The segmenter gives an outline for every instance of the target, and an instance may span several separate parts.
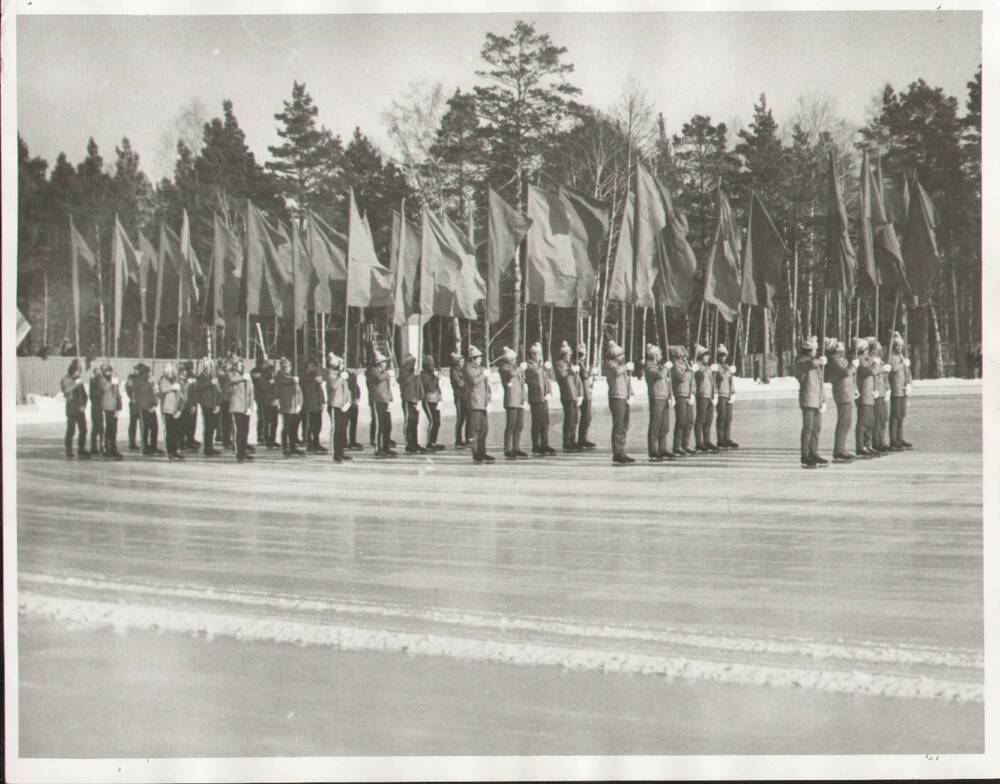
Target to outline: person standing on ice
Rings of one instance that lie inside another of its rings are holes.
[[[581,342],[577,348],[577,363],[580,368],[579,378],[580,376],[581,400],[579,406],[579,426],[575,444],[582,449],[594,449],[597,445],[588,439],[589,429],[592,419],[592,404],[594,380],[599,374],[599,367],[589,367],[587,345]]]
[[[168,460],[183,460],[184,456],[180,451],[180,420],[185,402],[184,397],[184,389],[178,378],[176,370],[173,364],[166,364],[158,384],[158,392],[160,400],[160,407],[164,421],[165,441]]]
[[[79,360],[73,359],[68,368],[67,374],[61,381],[61,389],[65,399],[65,411],[67,421],[65,439],[65,450],[67,458],[74,458],[72,445],[75,432],[78,438],[78,455],[82,458],[91,457],[86,448],[87,429],[86,412],[88,397],[81,374]]]
[[[629,428],[631,387],[629,374],[634,368],[633,363],[625,361],[624,349],[611,340],[608,347],[602,369],[607,381],[609,406],[612,418],[612,441],[613,463],[623,465],[634,463],[634,459],[626,454],[627,433]]]
[[[405,450],[407,454],[426,454],[428,450],[419,445],[419,407],[422,397],[422,388],[419,376],[416,369],[416,357],[408,353],[404,358],[400,369],[398,381],[404,413]]]
[[[101,366],[101,375],[98,380],[98,386],[100,393],[100,401],[103,413],[104,441],[103,456],[116,460],[124,459],[117,447],[117,426],[118,416],[123,407],[120,381],[114,374],[113,368],[108,362]]]
[[[440,375],[432,354],[425,354],[420,374],[421,396],[422,406],[428,421],[428,428],[426,449],[433,452],[445,450],[445,446],[437,443],[441,422],[441,416],[439,406],[441,400]]]
[[[643,374],[646,382],[649,401],[647,440],[648,458],[650,462],[661,462],[674,457],[672,452],[668,449],[669,425],[669,400],[670,396],[669,373],[672,366],[670,362],[662,363],[662,353],[659,347],[649,343],[646,347]]]
[[[375,440],[375,457],[380,459],[398,457],[397,453],[391,449],[391,435],[392,423],[389,405],[393,399],[391,388],[391,380],[395,377],[395,373],[389,366],[389,358],[377,350],[374,353],[373,363],[366,372],[366,382],[368,387],[371,405],[374,410],[374,415],[376,427]]]
[[[227,387],[229,412],[233,418],[236,461],[242,463],[254,459],[248,446],[249,420],[256,396],[257,385],[250,372],[245,371],[243,360],[234,357],[226,370],[228,381]],[[258,407],[258,416],[262,415]]]
[[[717,400],[714,373],[714,367],[710,365],[711,352],[707,347],[697,346],[695,351],[696,363],[694,372],[696,399],[696,419],[695,424],[696,452],[719,452],[719,447],[711,442],[711,429],[714,416],[714,408]]]
[[[257,411],[256,436],[257,447],[265,446],[270,449],[277,447],[277,409],[274,405],[273,369],[269,362],[263,357],[257,357],[255,368],[251,372],[255,403]]]
[[[279,363],[279,369],[274,380],[275,391],[278,404],[278,412],[281,417],[281,443],[284,457],[299,456],[306,454],[298,447],[297,433],[299,417],[302,405],[302,394],[299,382],[298,376],[292,374],[292,364],[288,358],[282,357]]]
[[[890,405],[890,390],[889,375],[892,367],[884,360],[882,349],[875,336],[866,338],[875,369],[874,381],[876,394],[874,409],[873,448],[878,452],[884,454],[891,451],[886,435],[886,429],[888,425]]]
[[[847,450],[846,443],[851,429],[854,401],[859,395],[856,386],[855,377],[859,361],[856,357],[849,362],[846,358],[846,348],[843,342],[831,339],[828,343],[830,374],[833,397],[837,410],[837,419],[834,442],[833,457],[835,461],[852,461],[857,456]],[[855,340],[855,352],[860,341]]]
[[[328,409],[331,421],[331,436],[334,462],[339,463],[351,460],[350,456],[345,454],[347,444],[348,414],[353,403],[348,376],[351,375],[340,358],[332,352],[328,354],[328,367],[326,377],[326,394]]]
[[[577,445],[576,438],[579,420],[579,407],[582,400],[581,380],[579,375],[580,366],[574,363],[572,358],[573,350],[567,342],[563,341],[560,348],[560,358],[556,362],[554,367],[556,379],[560,393],[560,400],[563,410],[562,441],[562,448],[564,452],[574,452],[581,451],[582,447]]]
[[[486,453],[486,437],[488,433],[488,419],[487,412],[491,394],[488,369],[484,368],[482,351],[473,346],[469,346],[469,358],[463,372],[464,385],[466,390],[473,462],[479,464],[495,462],[495,458]]]
[[[455,421],[455,441],[454,445],[456,449],[464,449],[470,445],[470,429],[468,421],[468,405],[464,375],[465,361],[459,352],[455,351],[450,356],[451,361],[450,372],[450,380],[453,392],[456,416]]]
[[[89,382],[89,396],[91,412],[91,432],[90,436],[91,444],[91,454],[98,456],[104,451],[104,416],[101,401],[100,383],[101,373],[101,365],[95,362]]]
[[[671,380],[675,409],[675,426],[673,444],[673,454],[677,457],[696,454],[695,450],[689,449],[689,440],[693,425],[692,407],[695,403],[694,388],[694,373],[688,357],[687,350],[684,346],[674,346],[669,349],[672,362]]]
[[[716,424],[717,438],[716,443],[719,447],[728,448],[738,448],[739,444],[733,441],[731,437],[732,417],[732,405],[735,401],[734,378],[732,368],[727,364],[728,350],[724,344],[719,344],[716,351],[717,359],[713,367],[717,398],[717,409]]]
[[[206,360],[203,364],[195,382],[196,397],[202,413],[203,437],[202,441],[203,453],[206,457],[214,457],[223,454],[214,448],[215,431],[218,425],[221,400],[221,391],[215,371],[214,364],[211,360]]]
[[[904,421],[907,415],[908,397],[912,388],[912,380],[909,358],[903,356],[904,341],[899,331],[893,333],[891,342],[890,373],[891,402],[890,421],[890,447],[896,450],[905,449],[912,449],[913,445],[905,440],[903,431]]]
[[[513,349],[505,346],[501,357],[497,362],[501,383],[503,387],[503,404],[505,411],[504,455],[507,460],[514,460],[528,457],[527,453],[520,450],[520,439],[523,427],[524,411],[528,406],[527,389],[524,377],[526,363],[517,363],[517,356]]]
[[[795,377],[799,384],[799,403],[803,420],[800,442],[802,466],[810,468],[827,465],[828,461],[818,455],[818,441],[821,430],[821,416],[826,407],[822,368],[828,363],[825,356],[817,356],[818,342],[816,336],[803,339],[793,369]]]
[[[856,452],[858,456],[870,457],[879,456],[878,452],[871,448],[872,438],[874,427],[874,407],[876,398],[875,387],[875,369],[876,363],[868,353],[868,344],[866,340],[858,339],[855,345],[856,358],[859,363],[857,368],[856,381],[859,395],[856,400],[857,412],[857,421],[855,430]]]
[[[327,454],[328,450],[320,442],[320,436],[322,428],[322,414],[325,402],[324,377],[316,361],[310,360],[300,381],[303,399],[301,417],[303,424],[304,438],[307,454]]]
[[[530,348],[526,365],[525,378],[528,389],[528,398],[531,411],[531,426],[532,454],[544,457],[556,454],[555,450],[550,447],[548,442],[549,420],[548,402],[551,396],[551,380],[550,375],[551,363],[542,359],[542,345],[536,341]]]
[[[158,437],[158,401],[156,391],[151,379],[151,369],[141,362],[138,367],[139,373],[134,385],[132,405],[135,405],[140,417],[140,433],[142,448],[142,454],[148,456],[155,456],[165,454],[157,447]]]

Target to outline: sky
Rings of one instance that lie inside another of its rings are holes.
[[[517,19],[526,19],[568,51],[564,59],[576,67],[569,80],[583,91],[580,100],[606,110],[616,101],[627,78],[636,79],[675,134],[692,114],[707,114],[716,121],[748,123],[762,91],[780,124],[794,113],[799,97],[819,95],[833,100],[839,114],[857,125],[863,124],[874,97],[888,81],[899,91],[920,77],[958,98],[963,112],[967,85],[981,61],[981,14],[977,11],[806,12],[625,13],[230,16],[18,16],[17,25],[18,129],[33,153],[53,162],[62,150],[74,164],[84,157],[88,137],[94,136],[107,163],[123,136],[128,136],[147,174],[155,181],[173,169],[162,142],[184,106],[199,97],[210,116],[221,116],[221,100],[228,98],[258,160],[267,160],[267,145],[278,143],[273,116],[290,96],[293,80],[304,81],[319,110],[319,121],[347,141],[356,126],[391,154],[382,115],[413,81],[440,82],[449,92],[474,86],[486,32],[507,34]]]

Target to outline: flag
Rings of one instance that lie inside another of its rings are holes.
[[[634,274],[636,305],[643,307],[655,306],[654,281],[662,304],[677,308],[686,308],[690,302],[698,269],[697,260],[687,240],[688,224],[682,212],[674,208],[669,191],[639,162],[636,171],[636,215],[634,229],[635,257],[635,270]]]
[[[77,336],[79,331],[81,313],[89,313],[100,297],[98,272],[96,259],[83,238],[75,228],[70,216],[70,235],[72,286],[74,313],[74,320]],[[81,259],[84,263],[82,269],[80,263]]]
[[[634,232],[635,200],[633,194],[630,190],[627,195],[625,208],[623,214],[608,290],[608,299],[627,304],[633,302],[635,297],[634,282]]]
[[[180,252],[180,241],[176,234],[163,223],[161,223],[158,249],[157,294],[154,321],[155,325],[176,323],[175,319],[179,309],[179,278],[181,265]]]
[[[213,240],[211,264],[208,283],[205,288],[203,316],[205,325],[225,326],[227,318],[232,319],[239,313],[239,298],[241,287],[243,256],[240,240],[234,231],[224,224],[217,213],[213,217]]]
[[[366,219],[360,217],[352,188],[349,197],[348,252],[347,275],[347,305],[355,307],[393,307],[393,284],[391,271],[380,263],[376,255],[373,238]]]
[[[526,303],[562,307],[573,307],[577,302],[577,264],[573,254],[574,249],[570,233],[571,227],[566,204],[557,193],[529,185],[528,192],[528,216],[532,222],[527,234],[526,291]]]
[[[343,312],[346,294],[348,241],[346,236],[333,228],[314,213],[310,212],[308,217],[306,243],[316,276],[316,284],[310,298],[312,309],[317,312],[324,313]]]
[[[189,218],[184,208],[179,246],[180,262],[178,269],[179,276],[178,317],[181,321],[195,316],[197,303],[204,278],[204,274],[191,243]]]
[[[477,270],[474,250],[463,237],[460,230],[448,221],[440,221],[424,205],[421,218],[421,252],[419,281],[420,293],[420,313],[425,316],[435,315],[476,319],[475,302],[485,297],[485,283]]]
[[[902,190],[903,224],[905,225],[908,219],[910,200],[910,194],[908,177],[904,176]]]
[[[16,341],[15,348],[19,347],[31,329],[31,325],[18,308],[16,310]]]
[[[141,229],[139,235],[139,245],[138,250],[140,258],[139,275],[139,285],[141,305],[141,314],[142,322],[147,324],[152,323],[155,313],[156,303],[158,268],[158,252]]]
[[[879,183],[873,179],[870,184],[872,233],[874,244],[874,255],[879,284],[900,287],[905,290],[909,290],[902,254],[890,212],[887,210],[883,190],[880,183],[881,177],[879,172]],[[869,166],[869,178],[874,177]]]
[[[247,207],[247,239],[244,280],[246,311],[248,315],[291,317],[292,301],[291,258],[288,235],[282,228],[273,226],[259,210],[248,200]],[[287,253],[287,261],[282,257]]]
[[[743,253],[743,261],[741,287],[741,303],[751,305],[757,305],[767,308],[772,306],[774,296],[781,285],[781,264],[786,251],[785,246],[757,193],[751,192],[751,203],[748,215],[747,233]]]
[[[596,293],[601,257],[601,249],[607,237],[609,222],[609,210],[606,202],[588,196],[561,184],[558,194],[564,203],[569,220],[571,247],[576,263],[576,300],[580,303],[590,303]]]
[[[139,283],[139,254],[128,238],[116,215],[114,233],[112,237],[112,255],[114,275],[114,322],[113,329],[114,345],[116,353],[123,320],[127,321],[130,325],[138,323],[141,319],[141,299]]]
[[[908,279],[912,289],[912,294],[917,297],[919,304],[926,304],[932,295],[934,286],[942,269],[942,260],[938,251],[935,237],[937,225],[935,210],[929,196],[924,188],[914,178],[903,238],[905,253],[908,264]]]
[[[419,284],[419,272],[421,252],[421,230],[419,225],[404,219],[403,214],[394,210],[392,220],[392,233],[390,253],[393,267],[394,293],[393,324],[404,325],[412,315],[420,312]]]
[[[861,239],[860,245],[859,276],[858,282],[866,287],[874,288],[880,282],[875,260],[872,214],[874,194],[873,184],[867,150],[863,150],[860,178],[860,218],[859,235]]]
[[[854,295],[857,260],[849,236],[846,209],[836,168],[834,152],[831,148],[829,158],[829,201],[827,211],[827,230],[825,254],[825,288],[839,292],[849,299]]]
[[[740,271],[739,266],[740,244],[739,235],[728,200],[722,191],[720,182],[717,188],[718,211],[715,230],[705,267],[704,284],[704,300],[708,303],[716,306],[720,315],[728,322],[732,322],[738,313],[740,301]]]
[[[509,270],[518,245],[523,239],[532,225],[532,220],[508,204],[490,187],[488,191],[488,288],[486,311],[488,322],[497,322],[500,318],[500,286],[502,278]]]
[[[315,291],[318,281],[318,275],[314,275],[313,267],[300,233],[297,223],[293,217],[290,227],[290,233],[291,239],[283,256],[286,266],[291,278],[291,299],[288,306],[292,308],[293,321],[295,329],[301,328],[306,322],[306,313],[309,308],[309,294]]]

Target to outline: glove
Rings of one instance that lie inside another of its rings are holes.
[[[113,385],[117,385],[121,382],[120,381],[118,377],[112,377],[111,382]]]
[[[250,373],[244,373],[243,378],[248,381],[251,381],[251,377]]]
[[[216,413],[215,414],[219,413],[221,407],[217,406],[213,408],[212,413]]]
[[[630,362],[627,362],[625,366],[628,372],[632,372],[634,369],[634,363]]]
[[[875,399],[879,399],[881,396],[881,392],[877,390],[873,392],[873,395]]]
[[[904,387],[904,396],[908,396],[912,389],[912,384],[906,384]]]
[[[393,369],[389,369],[387,372],[387,376],[390,378],[394,378],[396,377],[396,373]]]
[[[672,369],[674,366],[673,362],[668,360],[665,365],[665,368],[668,370]]]
[[[908,358],[903,358],[903,363],[905,367],[910,367],[912,361]]]
[[[551,397],[551,393],[545,393],[544,398],[545,401],[548,401]]]
[[[821,404],[820,411],[821,413],[825,413],[827,410],[827,404],[825,401]]]
[[[689,404],[694,405],[696,404],[696,399],[694,394],[689,395]]]
[[[528,402],[524,402],[523,404],[522,402],[521,408],[524,410],[528,410],[529,408],[529,404]]]
[[[828,360],[826,356],[823,356],[819,357],[819,362],[821,366],[825,366],[828,362]]]
[[[732,392],[729,398],[729,402],[730,406],[735,402],[735,398],[737,397]]]
[[[85,383],[84,382],[82,378],[77,378],[75,381],[75,385],[77,386],[81,386]]]
[[[181,417],[182,412],[178,410],[174,412],[173,417],[173,418],[178,419]]]
[[[171,389],[174,391],[179,391],[181,386],[177,383],[175,383],[171,385]]]
[[[717,395],[713,395],[712,399],[711,397],[712,403],[713,405],[717,405],[718,401],[718,397]]]
[[[522,371],[527,369],[527,363],[522,361],[519,366]]]
[[[596,364],[591,370],[592,375],[599,375],[599,368]]]
[[[859,399],[860,395],[860,394],[856,389],[853,394],[853,396],[855,400]]]
[[[582,403],[583,398],[581,397],[577,397],[576,396],[575,401],[578,406]]]
[[[718,372],[719,368],[718,364],[714,363],[710,366],[710,369],[714,372]]]
[[[851,361],[851,364],[854,368],[858,368],[860,364],[860,359],[856,358]]]
[[[578,365],[572,365],[571,368],[574,373],[578,373],[580,370],[580,366]]]
[[[341,410],[344,412],[348,412],[350,410],[351,404],[352,403],[348,402],[341,406]]]

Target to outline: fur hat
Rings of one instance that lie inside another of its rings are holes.
[[[879,355],[882,350],[882,346],[875,337],[866,338],[869,352],[874,355]]]
[[[517,356],[515,351],[511,347],[504,346],[502,350],[502,354],[501,359],[508,362],[512,363],[516,361]]]
[[[724,344],[720,343],[717,347],[716,351],[717,355],[728,356],[728,349]]]
[[[647,343],[645,351],[646,358],[658,358],[662,357],[662,353],[659,347],[651,343]]]
[[[333,352],[328,353],[328,362],[331,368],[338,370],[343,369],[343,360]]]
[[[481,351],[477,347],[469,345],[468,353],[468,357],[470,360],[479,357],[481,358],[483,355]]]
[[[404,357],[402,363],[404,367],[411,367],[416,365],[416,357],[411,354],[407,353]]]
[[[868,350],[872,347],[868,339],[859,337],[854,339],[853,345],[853,349],[855,353],[860,353]]]
[[[892,335],[891,341],[891,345],[895,348],[897,347],[901,348],[904,344],[903,338],[900,332],[894,331]]]
[[[846,348],[845,344],[841,341],[835,339],[833,351],[838,354],[846,354]]]
[[[681,359],[684,355],[684,350],[683,346],[675,345],[668,347],[668,352],[669,356],[672,360],[676,360]]]
[[[579,354],[586,355],[588,351],[587,343],[580,342],[577,347],[577,352],[579,356]]]
[[[436,367],[435,358],[429,353],[424,355],[423,360],[423,366],[432,369]]]
[[[699,358],[707,354],[711,354],[710,350],[706,347],[696,343],[694,350],[694,354],[695,358]]]
[[[572,355],[572,349],[570,345],[569,345],[567,341],[563,340],[560,347],[560,354],[569,356]]]
[[[610,358],[616,358],[624,356],[624,349],[616,344],[614,341],[611,341],[608,346],[607,351],[607,356]]]
[[[374,355],[373,364],[376,366],[387,362],[388,358],[377,349],[374,351]]]
[[[537,354],[541,355],[542,351],[542,347],[540,342],[535,342],[530,346],[529,351],[530,354]]]
[[[814,336],[804,336],[800,344],[801,349],[806,350],[818,350],[818,339]]]
[[[457,350],[450,353],[450,358],[452,365],[456,365],[460,362],[462,358],[461,354]]]

